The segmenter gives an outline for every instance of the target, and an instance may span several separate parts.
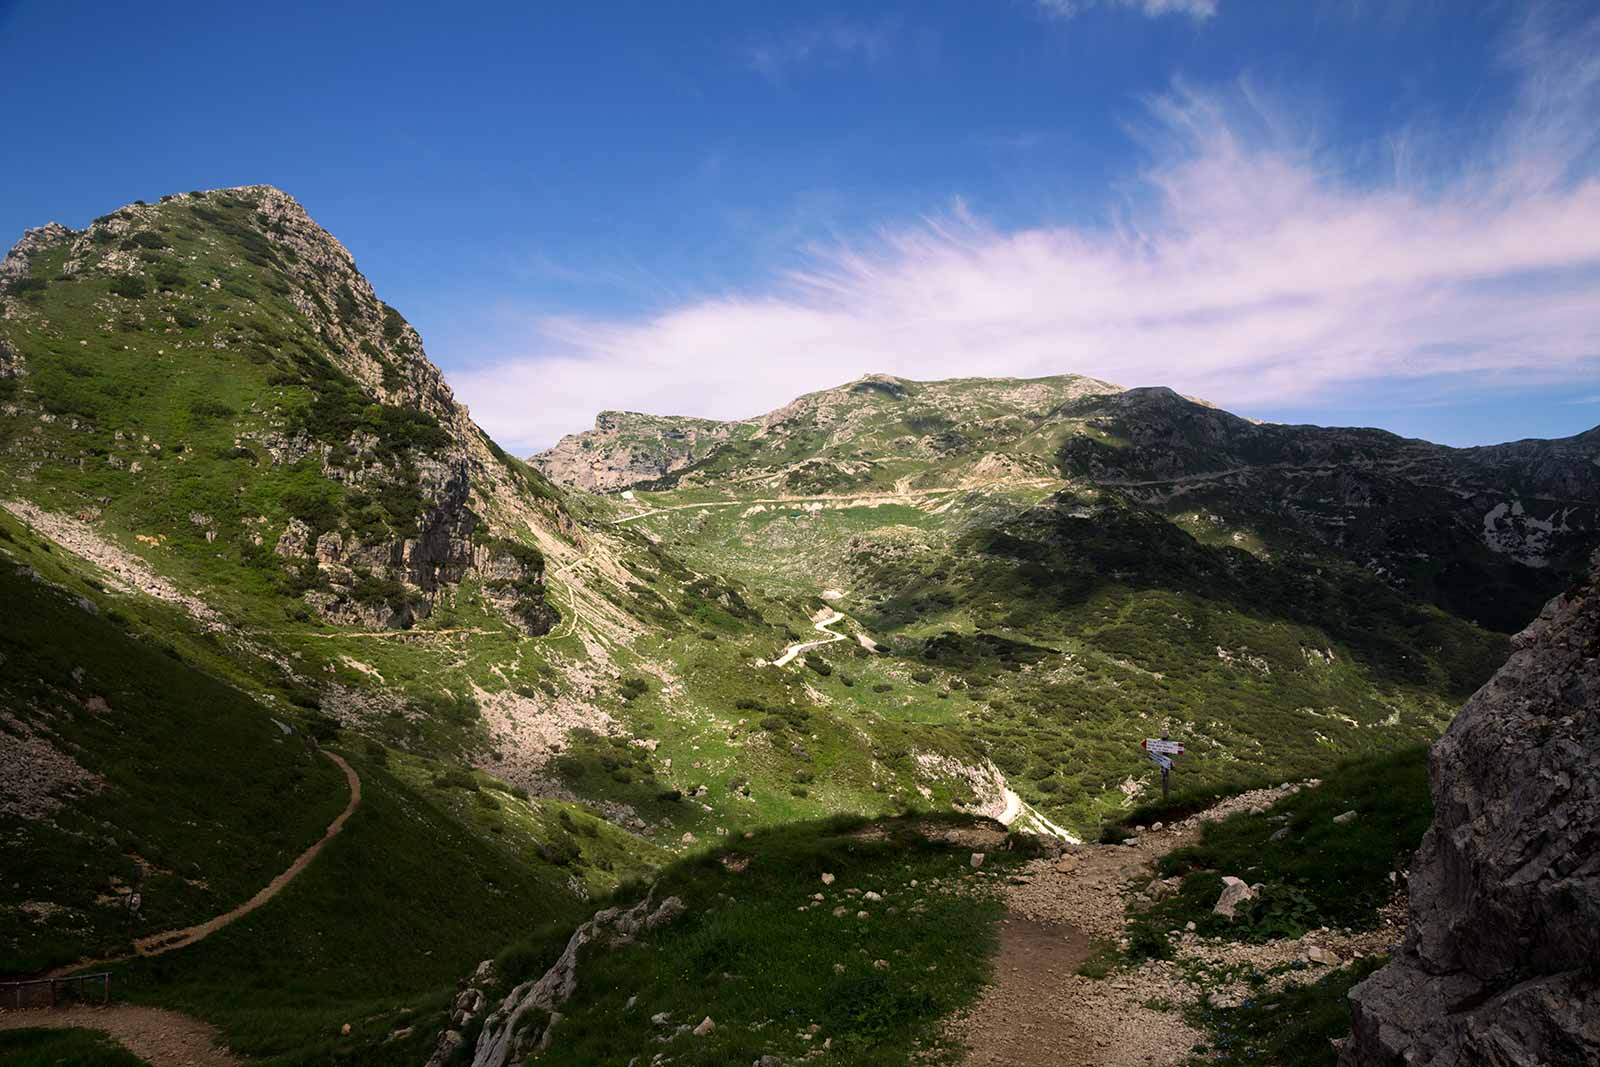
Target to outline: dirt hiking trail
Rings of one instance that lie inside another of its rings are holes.
[[[154,1067],[241,1067],[241,1061],[228,1052],[215,1028],[191,1017],[157,1008],[127,1005],[114,1005],[105,1007],[77,1007],[64,1009],[0,1012],[0,1031],[37,1028],[52,1029],[84,1029],[104,1032]]]
[[[339,833],[362,801],[361,779],[347,761],[331,751],[322,750],[323,754],[341,768],[345,775],[350,795],[347,805],[328,827],[323,836],[295,859],[291,865],[248,900],[229,911],[197,925],[152,934],[134,941],[134,953],[117,957],[80,961],[48,971],[45,977],[61,977],[91,966],[118,963],[137,957],[155,956],[194,944],[269,902],[302,872]]]
[[[966,1067],[1174,1067],[1189,1060],[1192,1047],[1209,1039],[1183,1022],[1181,1008],[1197,999],[1199,991],[1185,976],[1185,965],[1212,967],[1245,963],[1262,968],[1301,959],[1313,945],[1336,952],[1344,961],[1389,949],[1402,937],[1406,905],[1399,898],[1381,911],[1376,929],[1354,933],[1320,929],[1298,938],[1256,944],[1206,940],[1185,932],[1174,940],[1178,958],[1121,969],[1098,981],[1076,974],[1096,941],[1115,943],[1124,935],[1128,903],[1153,879],[1153,863],[1171,850],[1196,842],[1204,825],[1242,811],[1263,810],[1302,785],[1287,785],[1243,794],[1169,827],[1138,834],[1134,845],[1069,845],[1060,856],[1033,859],[1003,886],[1008,916],[1002,921],[993,981],[969,1012],[951,1022],[948,1037],[967,1046]],[[1249,991],[1223,982],[1206,990],[1217,1003],[1239,1002]],[[1307,971],[1299,981],[1314,981],[1323,971]]]

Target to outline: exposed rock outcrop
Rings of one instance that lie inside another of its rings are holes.
[[[738,424],[686,417],[656,416],[624,411],[603,411],[597,416],[594,430],[564,436],[555,446],[530,458],[531,463],[554,482],[603,493],[653,481],[703,459],[729,439]]]
[[[577,988],[580,956],[594,948],[614,949],[633,943],[638,934],[662,927],[680,918],[687,910],[681,899],[671,895],[656,904],[652,893],[630,908],[610,908],[599,911],[573,933],[560,957],[539,979],[518,984],[484,1020],[472,1056],[472,1067],[500,1067],[520,1061],[536,1048],[548,1048],[552,1040],[554,1023],[559,1019],[556,1009],[569,1000]],[[470,1024],[489,1002],[484,989],[492,989],[496,983],[492,963],[484,962],[452,1004],[451,1028],[442,1033],[427,1067],[440,1067],[450,1061],[464,1042],[460,1030]]]
[[[1402,952],[1351,993],[1354,1034],[1340,1061],[1346,1067],[1402,1062],[1427,1066],[1600,1064],[1600,559],[1597,554],[1589,578],[1549,605],[1516,640],[1509,662],[1469,700],[1430,755],[1435,818],[1412,867],[1410,928]]]

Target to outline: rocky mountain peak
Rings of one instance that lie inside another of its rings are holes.
[[[467,575],[495,573],[514,615],[537,629],[550,621],[537,593],[538,570],[517,553],[486,548],[564,524],[555,492],[536,474],[504,454],[473,424],[402,313],[380,300],[348,249],[287,193],[264,184],[138,200],[100,217],[80,232],[55,224],[29,231],[5,260],[0,378],[11,379],[16,413],[39,408],[44,422],[66,413],[73,439],[40,445],[40,456],[95,454],[154,429],[169,442],[208,466],[219,458],[267,458],[273,471],[317,469],[294,494],[283,526],[247,531],[252,545],[272,541],[317,611],[331,620],[407,626]],[[116,457],[132,477],[129,493],[165,480],[154,460]],[[256,519],[229,515],[240,503],[223,495],[195,511],[218,524]],[[207,436],[227,432],[208,455],[173,435]]]

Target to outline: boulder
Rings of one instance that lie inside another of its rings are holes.
[[[1223,889],[1213,909],[1214,913],[1225,917],[1231,920],[1235,917],[1236,909],[1242,904],[1256,899],[1257,891],[1242,880],[1233,876],[1223,876]]]
[[[1390,962],[1350,992],[1354,1035],[1341,1052],[1342,1067],[1404,1062],[1422,1067],[1600,1063],[1600,872],[1600,557],[1598,553],[1589,578],[1549,603],[1536,621],[1513,639],[1509,661],[1465,705],[1430,753],[1430,779],[1435,815],[1410,871],[1410,923],[1403,947]]]

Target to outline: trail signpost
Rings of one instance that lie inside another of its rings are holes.
[[[1183,755],[1185,751],[1183,743],[1169,740],[1164,730],[1162,737],[1158,739],[1147,738],[1140,743],[1150,759],[1161,769],[1163,800],[1167,800],[1169,793],[1169,775],[1174,763],[1173,757]]]

